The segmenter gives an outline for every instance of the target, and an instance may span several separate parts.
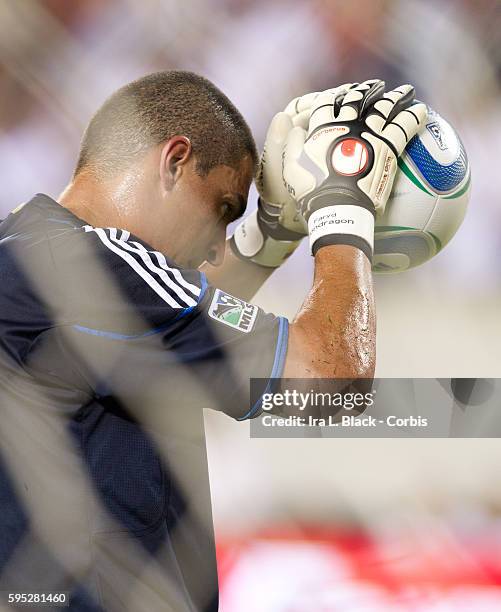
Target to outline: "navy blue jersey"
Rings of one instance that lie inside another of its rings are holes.
[[[249,405],[249,378],[275,379],[281,376],[287,344],[287,321],[211,286],[201,271],[183,269],[124,229],[91,227],[45,195],[38,195],[0,223],[0,589],[62,591],[71,593],[71,610],[133,610],[217,611],[217,578],[202,408],[216,408],[241,421],[260,414],[260,403]]]

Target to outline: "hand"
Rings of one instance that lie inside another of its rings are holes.
[[[374,220],[376,213],[382,213],[391,190],[397,167],[397,159],[410,139],[416,134],[426,117],[426,105],[414,101],[414,87],[406,85],[384,94],[384,81],[370,80],[340,93],[329,91],[317,95],[311,114],[308,131],[298,125],[289,132],[284,150],[283,177],[290,194],[297,202],[299,211],[308,224],[311,250],[314,255],[321,246],[332,244],[348,244],[361,248],[371,259],[373,248]]]
[[[302,216],[298,214],[295,199],[291,197],[283,180],[282,167],[282,158],[284,146],[291,130],[295,127],[300,127],[307,131],[313,105],[321,92],[314,92],[294,99],[288,104],[284,111],[276,114],[271,121],[267,134],[256,180],[256,186],[260,196],[258,214],[270,231],[269,234],[279,239],[282,234],[283,239],[299,239],[308,233],[307,226]],[[357,84],[347,83],[326,91],[338,96]],[[287,232],[296,232],[298,236],[288,236]],[[281,233],[282,228],[288,231]]]
[[[257,210],[247,216],[237,228],[230,242],[233,252],[239,257],[266,267],[278,267],[294,252],[303,237],[308,234],[307,224],[297,210],[295,201],[290,195],[284,183],[282,173],[282,155],[287,136],[294,127],[308,128],[312,105],[320,92],[313,92],[292,100],[283,111],[276,114],[270,123],[256,179],[256,185],[260,196]],[[345,84],[328,91],[335,92],[346,91],[352,84]]]

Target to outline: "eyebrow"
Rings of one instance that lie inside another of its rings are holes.
[[[230,194],[226,196],[227,200],[231,205],[233,210],[233,214],[232,215],[233,221],[238,219],[243,216],[246,209],[247,203],[246,198],[240,194]]]

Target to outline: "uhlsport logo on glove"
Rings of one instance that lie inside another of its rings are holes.
[[[347,176],[353,176],[361,173],[367,168],[369,157],[368,149],[363,141],[353,138],[347,138],[338,143],[334,148],[332,154],[332,165],[334,170],[339,174]]]
[[[215,293],[208,312],[209,316],[217,321],[242,332],[247,333],[251,331],[257,316],[257,307],[222,291],[217,289]]]

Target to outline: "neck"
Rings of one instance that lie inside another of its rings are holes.
[[[144,210],[144,199],[141,207],[139,204],[141,199],[138,193],[138,177],[127,176],[105,181],[83,171],[68,185],[58,199],[59,203],[81,219],[93,226],[102,227],[118,227],[140,236],[142,232],[138,211]]]

